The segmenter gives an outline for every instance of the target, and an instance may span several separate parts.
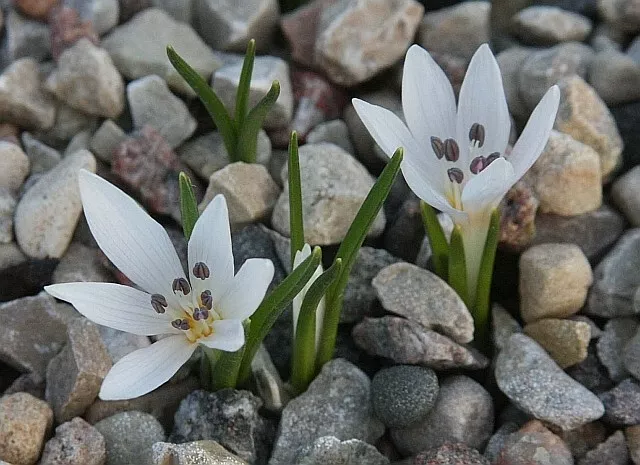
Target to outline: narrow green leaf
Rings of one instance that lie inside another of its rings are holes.
[[[239,369],[242,361],[246,346],[242,346],[237,352],[229,352],[219,351],[219,357],[212,370],[212,383],[213,391],[216,391],[227,388],[236,388],[238,380]],[[250,331],[251,323],[249,319],[244,322],[245,339]]]
[[[244,59],[237,91],[236,95],[235,120],[236,128],[242,128],[246,116],[250,91],[250,85],[253,69],[255,57],[255,40],[251,39],[248,44]]]
[[[261,343],[279,316],[310,279],[320,263],[322,253],[320,247],[315,247],[311,255],[296,268],[264,299],[252,317],[251,329],[245,343],[245,351],[242,361],[238,378],[240,383],[244,383],[248,378],[250,373],[252,360]]]
[[[180,196],[181,218],[183,231],[187,241],[189,240],[194,227],[199,216],[198,206],[192,184],[190,179],[186,173],[180,171],[179,178],[179,188]]]
[[[293,267],[296,252],[303,249],[304,243],[304,231],[301,184],[297,133],[292,130],[289,146],[288,175],[290,222],[291,267]]]
[[[223,139],[226,148],[233,162],[233,157],[237,150],[237,132],[232,119],[224,105],[206,81],[201,77],[199,73],[183,60],[172,47],[168,46],[167,51],[168,58],[174,67],[195,92],[204,105],[213,120]]]
[[[237,151],[238,160],[241,160],[247,163],[255,163],[256,159],[257,143],[258,134],[269,111],[273,106],[277,100],[280,92],[280,85],[278,81],[273,81],[271,88],[268,92],[248,114],[241,127],[238,128],[239,132]]]
[[[432,258],[436,274],[446,281],[448,273],[448,265],[449,245],[441,225],[437,217],[435,210],[429,205],[422,200],[420,203],[423,222],[432,250]]]
[[[449,248],[448,273],[448,281],[450,285],[458,294],[468,307],[471,308],[468,298],[467,275],[464,246],[463,245],[461,227],[456,225],[452,232]]]
[[[327,291],[326,300],[326,309],[319,349],[316,360],[316,370],[318,370],[333,357],[337,332],[345,289],[348,281],[349,274],[357,257],[358,252],[364,240],[369,229],[383,205],[399,172],[403,154],[402,148],[398,148],[393,156],[366,197],[344,238],[338,250],[336,257],[342,259],[343,265],[338,277]]]
[[[291,378],[291,383],[297,394],[304,392],[315,375],[316,337],[316,313],[318,305],[329,287],[338,277],[342,267],[342,260],[338,257],[333,264],[321,275],[316,279],[307,292],[303,300],[298,318],[296,330],[296,337],[294,343],[293,360]]]

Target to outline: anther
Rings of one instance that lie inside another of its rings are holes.
[[[447,160],[451,162],[456,162],[459,158],[459,147],[457,143],[454,139],[449,138],[444,141],[444,154]]]
[[[172,284],[172,289],[174,293],[175,294],[178,290],[182,292],[183,295],[188,295],[190,292],[190,286],[186,279],[184,278],[175,278]]]
[[[203,306],[208,309],[210,310],[212,307],[212,295],[210,290],[206,290],[201,293],[200,298]]]
[[[470,142],[478,142],[478,147],[482,147],[484,143],[485,139],[485,129],[483,125],[478,123],[474,123],[471,127],[469,133],[469,138]]]
[[[176,319],[171,322],[171,323],[173,327],[177,329],[186,331],[190,329],[190,327],[189,323],[187,319]]]
[[[438,159],[442,159],[443,158],[445,154],[444,149],[445,146],[441,139],[437,137],[433,136],[431,138],[431,145],[433,150],[435,154]]]
[[[202,262],[199,262],[194,265],[193,269],[193,273],[195,277],[203,280],[209,278],[210,274],[210,271],[206,264]]]
[[[209,311],[205,308],[195,308],[193,312],[193,318],[195,321],[206,320],[209,316]]]
[[[478,156],[473,159],[470,164],[470,170],[472,174],[477,174],[481,172],[485,167],[486,165],[486,161],[485,157],[481,156]]]
[[[491,164],[491,163],[501,157],[499,152],[493,152],[487,157],[485,162],[484,167],[485,168]]]
[[[459,184],[461,184],[464,178],[464,175],[462,171],[458,168],[451,168],[446,171],[451,182],[455,182]]]
[[[168,305],[166,299],[163,295],[159,294],[153,294],[151,297],[151,304],[156,313],[161,314],[165,313],[165,309]]]

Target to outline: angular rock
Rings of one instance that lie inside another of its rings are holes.
[[[604,421],[614,426],[628,426],[640,424],[640,384],[632,378],[627,378],[612,389],[604,393],[599,396],[605,408]]]
[[[539,320],[524,327],[524,333],[531,337],[543,347],[560,367],[563,369],[581,362],[587,357],[587,351],[590,339],[590,328],[587,323],[562,319],[549,318]]]
[[[22,150],[19,145],[5,141],[0,141],[0,189],[8,189],[15,192],[19,189],[29,173],[30,169],[30,162],[28,157]]]
[[[615,180],[612,187],[611,192],[612,199],[614,203],[624,214],[633,227],[640,227],[640,166],[637,166]]]
[[[409,465],[457,465],[461,464],[468,465],[488,465],[491,463],[476,450],[467,446],[463,443],[455,443],[445,442],[442,446],[422,452],[415,456],[411,462],[408,462]]]
[[[93,27],[91,20],[84,18],[88,14],[84,11],[80,11],[75,5],[61,4],[52,9],[48,21],[51,28],[51,54],[56,61],[60,59],[61,54],[77,43],[80,39],[86,39],[96,46],[99,44],[99,38]]]
[[[13,218],[16,205],[16,201],[13,194],[7,188],[0,188],[0,242],[5,244],[13,242]]]
[[[592,31],[592,22],[585,16],[556,7],[541,5],[534,5],[520,11],[512,18],[512,30],[521,40],[534,45],[553,45],[561,42],[574,41],[583,42]]]
[[[98,249],[88,247],[74,241],[70,246],[55,270],[52,279],[52,283],[85,282],[112,282],[113,280],[111,275],[103,264],[101,253]]]
[[[620,52],[608,50],[596,54],[591,64],[588,81],[605,103],[613,105],[640,100],[640,64],[636,63],[632,58]]]
[[[606,439],[606,441],[600,444],[594,449],[586,453],[585,457],[578,462],[578,465],[627,465],[629,461],[629,455],[625,441],[625,437],[623,431],[617,431]]]
[[[205,440],[179,444],[174,444],[162,442],[157,442],[152,445],[152,459],[151,464],[156,465],[249,465],[247,462],[234,455],[229,452],[215,441],[209,440]]]
[[[618,30],[628,33],[634,33],[640,31],[640,15],[638,11],[638,7],[637,2],[626,0],[598,0],[598,10],[601,16],[609,23]]]
[[[579,363],[565,370],[570,376],[592,392],[599,394],[612,388],[614,384],[609,377],[606,367],[601,363],[596,352],[596,345],[593,343],[589,345],[586,359]]]
[[[44,132],[40,131],[36,133],[36,137],[43,142],[54,147],[60,147],[66,143],[71,141],[77,134],[84,132],[88,132],[92,133],[96,128],[98,124],[98,117],[87,114],[69,106],[58,100],[56,102],[56,114],[54,124],[51,128]]]
[[[45,173],[54,167],[60,162],[62,157],[59,151],[53,148],[48,146],[32,136],[29,132],[25,131],[21,135],[22,144],[30,161],[30,173],[32,174]]]
[[[595,449],[598,445],[606,440],[607,436],[607,430],[604,424],[600,421],[596,421],[571,430],[562,430],[552,425],[545,425],[555,434],[563,440],[576,460],[582,459],[588,451]]]
[[[426,328],[442,333],[459,343],[467,343],[473,340],[474,323],[472,317],[463,301],[449,285],[433,273],[408,263],[395,263],[381,270],[373,280],[372,284],[377,296],[385,310],[404,317],[420,324]]]
[[[498,304],[494,303],[491,308],[492,316],[491,320],[493,332],[493,343],[497,350],[501,350],[507,343],[512,334],[518,333],[522,333],[522,327],[518,322],[508,311]]]
[[[104,326],[99,325],[98,328],[102,341],[111,359],[114,364],[126,355],[137,350],[150,346],[151,342],[147,336],[137,335],[132,333],[128,333]]]
[[[631,318],[615,318],[608,321],[605,326],[604,333],[597,343],[597,351],[598,357],[602,364],[606,367],[610,377],[615,382],[619,382],[630,375],[624,365],[623,352],[626,345],[633,338],[637,331],[638,327],[638,322]]]
[[[15,7],[19,9],[21,12],[27,16],[32,17],[37,19],[46,20],[48,14],[52,7],[55,6],[56,2],[55,0],[16,0],[14,3]]]
[[[531,421],[517,432],[513,433],[507,437],[503,448],[494,463],[500,465],[573,465],[574,463],[571,452],[561,438],[554,434],[546,428],[538,421]]]
[[[18,265],[26,261],[27,257],[23,254],[19,247],[14,242],[4,244],[0,242],[0,270],[4,270],[11,267]]]
[[[636,425],[625,428],[625,435],[629,452],[629,454],[633,464],[637,465],[640,461],[640,425]]]
[[[526,119],[529,115],[529,111],[519,91],[519,74],[523,64],[532,52],[531,48],[513,46],[499,53],[496,57],[502,76],[504,91],[510,112],[515,118],[522,119]]]
[[[92,426],[77,416],[70,421],[57,426],[55,436],[46,443],[40,463],[40,465],[103,465],[106,460],[106,445],[104,437]]]
[[[93,135],[90,141],[90,150],[94,153],[96,157],[105,162],[110,163],[113,157],[113,153],[123,141],[127,139],[126,133],[114,122],[108,119],[104,121],[98,129]]]
[[[389,459],[380,453],[375,447],[360,440],[354,439],[342,441],[333,436],[326,436],[317,439],[310,447],[304,449],[300,454],[296,463],[299,465],[322,465],[326,464],[339,465],[389,465]]]
[[[8,9],[4,26],[6,31],[4,47],[4,58],[9,62],[22,58],[29,57],[41,62],[51,54],[51,37],[50,28],[46,23],[28,18],[13,9]]]
[[[354,153],[354,149],[349,136],[349,131],[345,122],[340,119],[335,119],[330,121],[324,122],[317,125],[306,135],[306,143],[321,143],[323,142],[332,143],[342,148],[349,153]]]
[[[590,340],[593,341],[598,339],[603,335],[603,331],[592,319],[585,315],[574,315],[568,318],[568,319],[575,322],[584,322],[589,326],[590,330]]]
[[[255,385],[255,391],[263,401],[265,409],[279,414],[290,399],[290,395],[265,346],[261,344],[251,363],[251,371]]]
[[[623,357],[624,368],[637,379],[640,379],[640,332],[637,332],[627,343],[624,347],[622,355]]]

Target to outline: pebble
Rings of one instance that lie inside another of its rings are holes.
[[[640,166],[636,166],[623,175],[617,178],[613,183],[611,191],[611,196],[614,203],[624,214],[633,227],[640,227]]]
[[[5,460],[16,465],[34,465],[39,457],[46,438],[53,424],[53,413],[47,403],[26,393],[17,393],[0,397],[0,461]]]
[[[340,147],[348,153],[354,153],[354,148],[351,142],[349,134],[349,130],[345,122],[339,118],[332,120],[320,123],[313,128],[306,136],[306,142],[315,144],[325,142],[334,144]]]
[[[581,426],[572,430],[564,431],[551,425],[545,425],[555,434],[562,439],[569,449],[574,457],[576,461],[580,460],[584,457],[586,453],[595,448],[607,439],[607,429],[601,421],[596,421]]]
[[[354,439],[342,441],[334,436],[325,436],[318,439],[310,446],[302,450],[296,462],[297,465],[323,465],[327,464],[340,465],[387,465],[390,463],[388,458],[381,454],[375,447],[360,440]]]
[[[15,192],[20,188],[30,171],[30,162],[28,157],[22,150],[19,145],[5,141],[0,141],[0,189],[8,189]]]
[[[174,444],[163,442],[157,442],[152,445],[152,459],[151,464],[156,465],[247,465],[249,464],[235,455],[233,455],[215,441],[209,440],[197,441],[182,444]]]
[[[52,283],[83,282],[110,282],[113,280],[111,275],[103,265],[101,253],[98,249],[88,247],[77,242],[72,242],[67,251],[56,268],[52,278]]]
[[[274,429],[271,423],[261,416],[258,412],[262,404],[261,400],[248,391],[224,389],[214,393],[198,390],[193,392],[183,399],[175,416],[174,428],[169,438],[170,442],[179,443],[212,439],[248,462],[254,464],[266,464],[269,450],[273,441]]]
[[[522,334],[514,334],[497,357],[495,364],[495,376],[498,387],[517,407],[536,418],[554,424],[565,430],[572,429],[601,417],[604,413],[604,407],[597,397],[562,371],[541,346],[532,339]]]
[[[603,419],[606,423],[615,426],[630,426],[640,424],[640,384],[632,378],[627,378],[610,390],[599,395],[600,399],[605,407],[605,413]]]
[[[477,450],[470,448],[463,443],[456,443],[446,442],[437,448],[422,452],[416,455],[407,465],[490,465],[490,462],[480,454]]]
[[[625,428],[625,435],[627,443],[629,454],[633,464],[638,465],[640,462],[640,425],[636,425]]]
[[[519,427],[518,423],[511,421],[507,421],[500,426],[494,433],[488,441],[484,450],[484,456],[492,465],[496,462],[499,455],[504,446],[509,435],[518,431]]]
[[[103,380],[112,366],[111,359],[101,339],[97,326],[84,318],[76,318],[68,323],[67,332],[68,342],[61,352],[50,361],[46,373],[46,388],[45,397],[54,410],[56,420],[60,423],[71,419],[76,416],[82,415],[97,397]]]
[[[640,99],[640,64],[636,63],[633,59],[623,53],[618,51],[607,50],[596,54],[591,65],[589,73],[589,83],[607,105],[615,105],[623,103],[635,101]]]
[[[423,15],[424,7],[415,0],[398,0],[391,2],[376,0],[364,0],[356,2],[337,2],[330,8],[322,9],[314,49],[314,61],[334,83],[345,86],[353,86],[369,79],[384,69],[389,67],[402,58],[413,39]]]
[[[77,43],[80,39],[86,39],[96,46],[99,44],[99,38],[94,29],[91,20],[82,17],[89,14],[79,10],[75,5],[64,4],[54,7],[51,13],[48,20],[51,30],[51,53],[55,61],[60,59],[61,54]]]
[[[611,24],[614,28],[623,32],[632,34],[640,31],[640,18],[638,14],[637,5],[636,1],[620,0],[598,0],[598,10],[602,18],[607,22]]]
[[[624,366],[627,372],[631,373],[636,379],[640,379],[640,333],[638,331],[627,343],[624,347],[622,355],[623,355],[623,360]]]
[[[96,131],[91,138],[89,144],[90,149],[98,159],[107,163],[111,163],[113,152],[117,149],[119,145],[127,139],[126,133],[112,120],[106,119]]]
[[[366,318],[353,328],[352,336],[356,345],[371,355],[388,358],[399,364],[416,364],[439,370],[458,368],[475,369],[485,368],[488,364],[486,357],[474,349],[460,345],[448,338],[424,327],[418,323],[399,317],[387,316],[380,318]]]
[[[279,414],[290,399],[290,395],[265,346],[261,344],[251,363],[251,372],[255,386],[255,391],[259,397],[263,400],[265,409]]]
[[[99,325],[98,328],[103,344],[104,344],[111,359],[114,364],[126,355],[137,350],[150,346],[151,342],[147,336],[138,335],[121,331],[104,326]]]
[[[385,248],[395,255],[409,262],[415,262],[418,266],[418,258],[422,244],[427,237],[425,236],[424,227],[421,214],[420,200],[412,191],[400,206],[395,208],[385,208],[384,212],[393,218],[393,219],[385,230],[384,239],[384,244]],[[429,250],[422,252],[431,255],[431,247],[429,243]],[[447,228],[443,226],[443,230],[447,231]]]
[[[635,319],[629,318],[613,318],[606,323],[603,334],[597,343],[597,351],[598,357],[601,362],[607,369],[610,379],[618,383],[630,375],[624,365],[623,356],[624,349],[628,342],[633,338],[637,331],[638,327],[638,323]]]
[[[30,173],[32,174],[45,173],[57,165],[61,161],[62,157],[59,151],[53,148],[48,146],[34,137],[29,132],[25,131],[21,135],[21,140],[27,156],[30,161]]]
[[[11,62],[21,58],[29,57],[41,62],[51,54],[51,34],[49,25],[45,23],[24,16],[15,10],[10,8],[7,12],[4,26],[6,33],[3,50],[4,58],[7,62]]]
[[[49,12],[55,5],[57,3],[56,0],[17,0],[12,3],[25,15],[38,19],[46,20],[47,16]]]
[[[171,45],[189,65],[207,81],[220,63],[211,50],[187,23],[176,21],[160,8],[147,8],[136,15],[129,21],[117,27],[102,40],[102,45],[108,52],[118,70],[127,78],[131,80],[154,74],[163,78],[173,90],[188,96],[195,96],[194,92],[169,62],[166,53],[166,46]]]
[[[164,138],[172,148],[178,147],[192,135],[197,126],[197,122],[190,113],[185,103],[171,92],[166,82],[160,77],[156,75],[150,75],[133,81],[126,85],[127,97],[133,121],[134,127],[139,130],[146,125],[154,127]]]
[[[519,287],[521,302],[520,310],[524,322],[532,322],[542,318],[554,317],[559,318],[566,317],[577,313],[584,304],[586,300],[588,290],[593,281],[591,266],[578,246],[571,244],[540,244],[532,247],[521,255],[519,265],[520,272]]]
[[[6,244],[13,242],[13,218],[16,205],[16,201],[13,194],[7,188],[0,188],[0,243]]]
[[[491,3],[487,1],[470,1],[425,13],[420,25],[417,43],[432,53],[453,55],[469,61],[479,46],[489,41],[489,19]]]
[[[172,0],[152,0],[152,5],[163,10],[176,20],[185,23],[190,23],[193,16],[193,0],[178,1]]]
[[[448,284],[433,273],[408,263],[401,262],[390,265],[379,272],[373,280],[372,284],[377,296],[385,310],[418,323],[427,328],[441,333],[459,343],[467,343],[473,340],[474,323],[473,318],[462,300]]]
[[[90,146],[90,140],[92,136],[92,131],[86,130],[87,131],[78,132],[69,142],[64,150],[63,157],[74,154],[78,151],[83,150],[89,150]]]
[[[492,397],[480,384],[470,378],[460,375],[447,378],[441,383],[439,393],[435,404],[426,417],[411,426],[403,428],[391,428],[391,437],[394,444],[403,455],[412,455],[428,449],[439,447],[446,442],[461,442],[472,448],[480,449],[484,446],[493,432],[494,420],[494,409]]]
[[[518,322],[505,308],[495,302],[491,308],[492,336],[494,345],[497,350],[502,350],[507,343],[512,334],[518,333],[522,333],[522,327]]]
[[[89,2],[90,17],[92,25],[97,35],[101,36],[103,35],[118,25],[120,10],[120,5],[118,0],[93,0]]]
[[[94,426],[102,435],[106,441],[107,465],[153,465],[152,456],[152,445],[165,440],[165,433],[163,427],[153,416],[146,413],[135,411],[127,411],[109,417],[97,422]]]
[[[372,444],[384,434],[384,426],[374,417],[370,401],[370,380],[359,368],[342,359],[334,359],[324,365],[320,373],[305,392],[290,402],[283,411],[278,434],[269,465],[289,465],[295,462],[303,447],[310,446],[317,440],[325,436],[333,436],[342,441],[355,439]]]
[[[510,113],[516,118],[520,120],[526,120],[530,112],[520,93],[519,84],[519,74],[523,64],[535,49],[518,46],[514,46],[502,51],[496,55],[496,60],[501,71],[504,91]]]
[[[536,45],[552,45],[563,42],[572,41],[582,42],[588,37],[592,29],[592,21],[585,16],[556,7],[543,5],[534,5],[519,11],[512,19],[512,30],[514,34],[524,41]]]
[[[308,243],[319,245],[329,245],[341,242],[373,184],[373,179],[365,167],[349,154],[334,144],[305,144],[299,149],[301,183],[304,187],[303,204],[303,211],[305,238]],[[273,228],[285,236],[289,236],[289,193],[286,186],[275,206],[271,220]],[[377,237],[383,232],[385,224],[385,214],[380,210],[369,231],[369,237]],[[281,177],[285,185],[288,169],[284,168]]]
[[[22,58],[15,61],[5,68],[0,76],[0,121],[11,123],[26,129],[38,129],[45,130],[53,126],[55,119],[55,106],[51,97],[42,90],[41,85],[38,64],[33,58]]]
[[[88,114],[112,118],[118,117],[124,109],[124,83],[122,77],[114,65],[108,53],[103,49],[96,46],[84,37],[62,53],[58,59],[56,68],[49,76],[45,84],[46,89],[68,105]]]
[[[55,167],[43,175],[22,197],[17,205],[15,217],[15,233],[17,241],[23,251],[28,255],[35,258],[59,258],[63,256],[71,240],[82,209],[77,177],[79,169],[86,169],[92,172],[96,171],[96,160],[90,152],[83,150],[67,157]]]
[[[549,354],[559,366],[563,369],[581,362],[586,358],[590,339],[590,328],[588,324],[584,322],[552,318],[546,318],[527,324],[524,328],[524,333],[540,344]]]
[[[54,124],[51,128],[46,131],[39,131],[35,135],[38,139],[47,144],[54,147],[60,147],[70,141],[80,133],[87,132],[93,133],[96,129],[98,125],[98,117],[89,115],[72,107],[56,99],[56,112]]]
[[[618,430],[606,439],[606,441],[600,444],[594,449],[588,452],[578,463],[578,465],[627,465],[629,461],[629,455],[623,431]]]
[[[640,275],[636,272],[640,264],[640,228],[634,228],[626,231],[612,249],[600,262],[594,269],[594,281],[589,296],[586,312],[590,315],[608,318],[631,316],[637,313],[633,305],[633,296],[640,284]]]
[[[18,265],[26,261],[27,257],[24,255],[15,242],[9,243],[0,243],[0,270],[4,270],[11,267]]]
[[[55,431],[55,436],[46,443],[40,463],[40,465],[104,465],[106,458],[106,443],[104,438],[98,431],[98,430],[79,417],[75,417],[70,421],[62,424],[57,427]]]
[[[253,108],[267,93],[271,87],[274,80],[278,81],[280,85],[280,93],[277,100],[268,113],[262,126],[265,129],[276,129],[286,127],[293,116],[294,98],[289,72],[289,64],[284,60],[274,56],[259,56],[255,58],[253,72],[249,90],[248,107]],[[235,113],[235,102],[243,64],[240,60],[235,60],[216,70],[212,79],[212,88],[228,110],[231,115]]]
[[[600,361],[596,352],[596,345],[593,343],[589,345],[586,359],[579,363],[565,370],[570,376],[592,392],[597,394],[605,391],[611,389],[614,385],[608,374],[606,367]]]
[[[556,435],[547,429],[538,421],[531,421],[517,432],[513,433],[507,437],[504,446],[495,462],[495,465],[573,465],[574,461],[570,451],[565,443]]]

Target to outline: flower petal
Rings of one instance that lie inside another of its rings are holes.
[[[513,166],[516,179],[520,179],[539,157],[543,150],[547,142],[555,121],[560,99],[560,91],[558,86],[553,85],[545,94],[532,113],[520,137],[513,148],[508,158]]]
[[[214,302],[218,300],[230,284],[234,275],[234,264],[229,223],[228,211],[226,201],[223,195],[217,195],[207,206],[196,223],[188,244],[188,261],[190,269],[191,283],[202,290],[207,289],[211,291]],[[193,273],[194,265],[199,262],[205,263],[210,272],[210,277],[204,280],[195,277]]]
[[[322,264],[319,264],[312,276],[302,289],[294,298],[292,303],[293,317],[293,330],[294,338],[296,333],[298,317],[300,312],[302,303],[306,294],[313,283],[323,272]],[[294,259],[294,268],[296,268],[307,258],[311,255],[311,249],[310,245],[305,243],[302,250],[297,252]],[[316,313],[316,333],[321,330],[321,326],[324,316],[324,297],[318,306],[318,310]],[[318,324],[320,324],[320,328],[318,328]]]
[[[272,280],[274,272],[274,266],[270,259],[263,259],[255,258],[246,260],[223,295],[216,309],[224,319],[235,319],[241,321],[251,316],[255,311],[263,299],[266,292]]]
[[[443,140],[456,137],[456,105],[455,96],[449,80],[443,71],[426,50],[417,45],[412,45],[407,52],[404,65],[402,84],[402,98],[403,112],[408,126],[414,138],[419,142],[427,156],[436,157],[431,147],[431,137],[435,136]]]
[[[111,283],[88,283],[79,282],[49,285],[45,287],[46,291],[54,297],[69,302],[83,315],[95,323],[130,333],[141,335],[154,335],[170,333],[174,330],[170,325],[169,318],[166,314],[159,314],[154,311],[151,304],[151,295],[128,286]]]
[[[482,150],[487,155],[497,151],[503,156],[507,146],[511,126],[511,122],[502,82],[501,72],[495,59],[488,45],[483,43],[473,55],[460,91],[457,119],[457,136],[462,158],[463,147],[468,147],[469,139],[469,131],[474,123],[482,124],[485,129],[485,140]],[[468,167],[471,160],[467,159],[464,165]],[[466,148],[463,153],[468,154]]]
[[[217,349],[229,352],[234,352],[238,350],[244,345],[245,339],[243,324],[240,320],[230,319],[226,320],[216,320],[213,324],[213,333],[207,337],[199,339],[199,342],[213,349]]]
[[[471,179],[464,187],[461,198],[464,210],[471,215],[483,210],[496,207],[505,194],[515,182],[513,167],[505,158],[501,157],[493,162],[479,174],[472,177]]]
[[[79,174],[80,191],[85,215],[91,231],[101,249],[120,271],[140,287],[151,294],[164,294],[168,301],[176,301],[170,289],[174,278],[184,278],[184,272],[174,248],[164,228],[147,214],[133,199],[116,187],[98,176],[82,169]]]
[[[148,347],[134,351],[121,359],[113,366],[103,381],[99,395],[102,400],[118,400],[135,398],[148,393],[168,381],[191,356],[198,345],[189,342],[184,336],[172,336],[160,340]]]

